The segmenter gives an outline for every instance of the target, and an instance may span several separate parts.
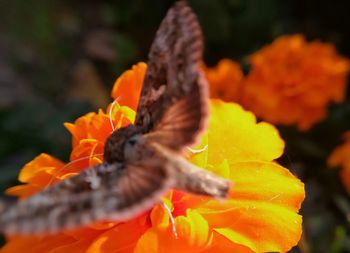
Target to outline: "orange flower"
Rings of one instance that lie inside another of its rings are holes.
[[[210,96],[213,98],[219,98],[225,101],[230,102],[238,102],[241,95],[242,84],[243,78],[243,73],[241,69],[239,64],[231,60],[227,59],[221,59],[216,67],[210,68],[203,66],[204,72],[209,84],[210,92]]]
[[[297,243],[301,234],[301,216],[297,214],[304,197],[304,185],[286,169],[272,161],[283,153],[284,144],[274,127],[264,122],[257,123],[254,115],[243,110],[239,105],[213,100],[211,104],[211,113],[209,129],[203,136],[201,144],[198,148],[208,145],[206,150],[198,154],[193,154],[188,157],[195,164],[232,180],[234,184],[228,200],[221,201],[189,194],[174,190],[164,195],[164,202],[173,212],[178,239],[174,235],[169,215],[159,203],[142,215],[126,222],[100,223],[70,231],[63,231],[59,234],[28,237],[12,236],[2,250],[2,253],[11,253],[25,250],[31,253],[48,252],[52,253],[71,252],[105,253],[114,252],[205,252],[285,252]],[[51,179],[60,180],[87,167],[100,161],[100,156],[93,161],[78,162],[62,169],[64,164],[47,155],[41,155],[25,166],[20,175],[20,180],[27,184],[8,189],[8,193],[24,197],[44,188]],[[99,110],[99,114],[91,113],[78,119],[74,124],[65,124],[73,136],[73,146],[72,159],[78,159],[102,152],[103,142],[112,129],[107,114]],[[120,127],[134,120],[135,113],[128,107],[117,104],[113,110],[113,126]],[[121,103],[130,103],[129,99],[134,97],[128,93],[137,92],[119,87],[113,96],[125,96]],[[131,80],[142,80],[141,76],[130,76]],[[134,68],[130,75],[138,75],[138,71]],[[59,170],[59,176],[55,175]],[[123,94],[118,93],[123,90]]]
[[[326,117],[327,111],[327,105],[331,102],[341,103],[344,99],[346,84],[346,79],[350,66],[349,60],[338,55],[335,49],[331,44],[323,43],[318,41],[306,42],[302,35],[294,35],[292,36],[283,36],[274,41],[271,45],[267,46],[250,56],[251,70],[245,81],[243,99],[243,103],[245,107],[253,111],[258,116],[272,123],[289,125],[296,124],[300,130],[306,130]]]
[[[341,169],[340,173],[340,177],[345,187],[349,194],[350,194],[350,131],[349,131],[344,134],[344,143],[336,148],[331,154],[328,159],[328,165],[331,167],[340,167]]]

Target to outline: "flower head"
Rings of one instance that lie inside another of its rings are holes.
[[[344,143],[336,148],[331,154],[328,159],[328,162],[329,166],[334,167],[340,167],[341,169],[340,173],[340,177],[348,193],[350,194],[350,131],[349,131],[344,134]]]
[[[189,155],[188,159],[195,164],[233,181],[234,185],[227,200],[222,201],[189,194],[175,190],[165,193],[163,201],[170,209],[174,217],[178,238],[174,235],[169,215],[159,203],[151,209],[129,221],[124,222],[98,223],[71,231],[63,231],[58,234],[27,237],[11,236],[2,250],[3,253],[18,252],[24,250],[34,253],[85,252],[91,253],[126,252],[264,252],[268,251],[285,252],[297,243],[301,234],[301,216],[297,214],[304,196],[304,185],[286,169],[274,162],[283,152],[284,144],[275,128],[269,124],[263,122],[257,123],[254,114],[243,110],[239,105],[212,99],[209,129],[202,137],[201,146],[192,148],[208,147],[203,152]],[[134,120],[137,97],[133,96],[136,91],[139,95],[139,89],[131,90],[120,86],[113,89],[113,96],[124,98],[116,106],[107,110],[110,114],[101,110],[97,113],[90,113],[80,118],[73,124],[65,124],[73,137],[73,148],[71,159],[75,160],[90,157],[65,167],[63,163],[46,154],[40,155],[24,167],[20,175],[20,181],[26,184],[9,188],[8,193],[22,197],[26,197],[46,187],[53,178],[58,181],[63,179],[101,161],[100,155],[103,150],[104,141],[113,129],[129,124]],[[143,64],[137,64],[129,74],[129,80],[141,82],[130,84],[134,87],[141,87],[143,79],[139,71]],[[134,108],[127,107],[127,103]]]
[[[318,41],[306,42],[303,36],[299,35],[283,36],[274,41],[271,45],[267,46],[250,56],[251,70],[244,83],[243,102],[244,106],[252,111],[258,116],[272,123],[289,125],[296,124],[300,130],[306,130],[326,117],[327,111],[327,105],[331,102],[341,103],[344,100],[346,84],[346,78],[350,68],[349,60],[338,55],[335,49],[331,44],[323,43]]]

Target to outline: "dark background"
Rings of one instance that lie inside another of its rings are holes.
[[[9,186],[17,183],[16,176],[23,165],[43,151],[66,161],[69,157],[70,147],[70,136],[63,126],[63,122],[72,122],[79,116],[110,103],[109,92],[119,74],[140,60],[146,61],[147,53],[156,30],[167,9],[173,1],[167,0],[94,0],[0,0],[0,187],[2,191]],[[341,54],[350,57],[350,1],[290,0],[190,0],[190,4],[198,15],[205,37],[205,60],[210,65],[215,65],[218,60],[225,57],[241,62],[246,73],[250,70],[245,57],[280,35],[302,33],[310,40],[319,39],[335,44]],[[297,252],[316,252],[350,252],[350,238],[349,223],[350,201],[339,181],[337,171],[328,169],[325,162],[328,155],[339,142],[341,133],[350,128],[350,102],[348,98],[344,104],[331,106],[329,117],[306,133],[301,133],[292,127],[280,127],[282,135],[287,142],[286,153],[279,161],[305,181],[308,196],[303,206],[304,222],[304,237]]]

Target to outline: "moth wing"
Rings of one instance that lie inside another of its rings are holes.
[[[142,127],[143,133],[149,133],[155,131],[162,131],[163,136],[167,130],[169,139],[167,143],[173,143],[167,147],[177,150],[193,143],[200,131],[204,130],[206,126],[208,110],[208,91],[207,84],[200,71],[199,66],[202,61],[203,45],[203,41],[200,26],[195,15],[185,1],[177,1],[174,5],[168,12],[161,24],[150,50],[148,66],[144,83],[137,111],[135,125]],[[188,122],[179,122],[184,119]],[[177,126],[171,129],[171,125]]]
[[[137,215],[142,213],[159,201],[163,193],[172,186],[172,180],[169,174],[169,170],[161,162],[158,167],[154,163],[149,166],[145,167],[115,163],[116,164],[102,164],[85,170],[79,174],[61,182],[25,200],[20,201],[4,210],[0,216],[0,227],[1,231],[11,234],[29,234],[47,232],[56,232],[61,230],[74,228],[103,220],[119,220],[124,221]]]
[[[146,139],[152,142],[156,142],[168,148],[175,150],[180,150],[184,147],[192,144],[197,142],[199,132],[206,127],[198,125],[201,121],[202,114],[198,113],[199,112],[195,109],[200,107],[200,101],[197,96],[197,94],[191,94],[193,95],[184,98],[179,101],[170,107],[161,120],[157,125],[153,131],[145,135]]]

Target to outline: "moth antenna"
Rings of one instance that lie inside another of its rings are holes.
[[[79,158],[75,160],[71,161],[56,171],[52,176],[50,180],[46,186],[45,187],[46,190],[52,183],[54,178],[65,169],[75,163],[81,161],[91,158],[99,156],[103,156],[103,154],[95,154],[93,155],[87,156]]]
[[[113,123],[112,116],[113,109],[115,105],[115,103],[119,101],[120,97],[120,96],[116,98],[112,103],[110,107],[109,114],[109,119],[112,130],[113,133],[115,131],[115,127]]]
[[[176,239],[178,239],[178,235],[175,224],[175,220],[169,207],[162,201],[161,204],[166,212],[168,213],[170,220],[170,222],[172,226],[172,230],[174,235]]]
[[[206,144],[203,148],[199,149],[193,149],[189,147],[186,148],[192,153],[195,154],[201,153],[207,149],[208,148],[208,144]]]

